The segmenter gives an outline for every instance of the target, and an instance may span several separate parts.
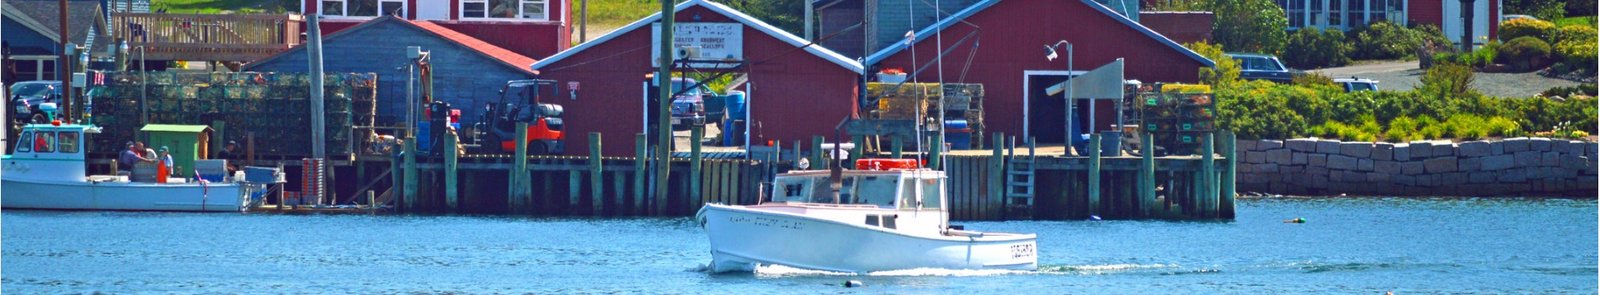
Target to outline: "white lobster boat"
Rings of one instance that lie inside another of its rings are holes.
[[[919,268],[1033,270],[1037,269],[1036,238],[1034,234],[989,233],[967,231],[949,226],[944,172],[935,170],[916,168],[914,160],[859,160],[857,167],[901,167],[897,168],[839,171],[840,194],[834,195],[832,185],[835,181],[832,172],[824,170],[791,172],[776,176],[771,200],[752,206],[708,204],[701,208],[696,218],[706,230],[710,240],[713,272],[752,270],[758,265],[771,264],[817,270],[858,273]]]
[[[46,124],[34,124],[23,127],[13,153],[0,158],[0,207],[8,209],[111,210],[156,211],[227,211],[238,212],[247,208],[249,198],[245,192],[249,185],[235,182],[195,183],[146,183],[130,181],[128,176],[110,175],[87,175],[85,157],[87,135],[101,132],[99,128],[89,125],[65,124],[57,126]]]

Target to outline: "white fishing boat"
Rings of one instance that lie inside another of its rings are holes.
[[[784,173],[776,177],[770,199],[751,206],[708,204],[701,208],[696,217],[710,237],[713,272],[752,270],[758,265],[778,265],[817,270],[857,273],[924,268],[1030,270],[1037,269],[1036,238],[1034,234],[988,233],[949,227],[945,185],[946,175],[941,171],[915,167],[915,160],[858,160],[857,166],[870,169],[834,171],[820,170]],[[834,193],[834,184],[838,184],[838,194]]]
[[[0,207],[8,209],[113,210],[154,211],[242,211],[249,204],[246,192],[252,185],[236,182],[204,182],[173,178],[163,183],[130,181],[129,175],[87,175],[85,155],[87,136],[101,132],[97,126],[72,124],[32,124],[24,127],[18,138],[14,152],[0,160]]]

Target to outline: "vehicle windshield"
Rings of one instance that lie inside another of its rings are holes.
[[[1283,67],[1273,59],[1262,57],[1240,57],[1235,59],[1241,63],[1241,68],[1245,70],[1264,71],[1279,71],[1283,70]]]
[[[1348,87],[1351,92],[1360,91],[1377,91],[1375,83],[1361,82],[1350,82]]]
[[[10,92],[13,94],[24,97],[34,97],[43,96],[49,94],[52,89],[54,89],[53,85],[48,83],[19,83],[11,87]]]
[[[672,82],[673,86],[672,92],[677,93],[685,88],[689,86],[693,86],[697,82],[691,81],[680,80],[676,80]],[[700,88],[697,87],[688,91],[684,92],[678,95],[687,96],[700,96]]]

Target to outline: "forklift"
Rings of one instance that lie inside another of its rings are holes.
[[[555,80],[540,79],[508,80],[500,91],[500,101],[486,105],[477,122],[473,125],[472,140],[476,145],[479,153],[493,153],[497,154],[514,153],[516,144],[515,140],[517,123],[527,123],[527,154],[543,155],[564,153],[564,136],[562,119],[563,107],[557,104],[541,103],[541,98],[545,95],[554,95],[557,88]]]

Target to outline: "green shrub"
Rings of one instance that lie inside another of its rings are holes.
[[[1287,45],[1284,50],[1283,61],[1291,67],[1305,69],[1347,65],[1350,60],[1347,54],[1351,49],[1351,45],[1344,42],[1345,38],[1342,32],[1332,29],[1323,30],[1311,28],[1302,28],[1289,36]]]
[[[1363,128],[1334,121],[1329,121],[1321,125],[1311,128],[1312,134],[1326,138],[1331,138],[1349,141],[1376,141],[1376,133],[1372,133],[1366,132]]]
[[[1308,127],[1304,117],[1290,107],[1288,97],[1282,94],[1287,91],[1284,85],[1258,80],[1256,81],[1242,81],[1234,87],[1220,88],[1215,93],[1218,111],[1218,124],[1221,128],[1234,131],[1240,138],[1252,139],[1265,138],[1289,138],[1304,135]]]
[[[1559,28],[1553,32],[1548,40],[1551,43],[1560,43],[1570,41],[1578,41],[1595,42],[1597,39],[1597,28],[1585,25],[1567,25]]]
[[[1420,139],[1439,138],[1445,138],[1447,133],[1444,124],[1441,124],[1436,120],[1431,117],[1424,116],[1419,118],[1417,121],[1418,126],[1422,126],[1417,129],[1416,137]]]
[[[1200,82],[1220,88],[1228,87],[1239,80],[1241,68],[1237,61],[1228,56],[1221,46],[1214,44],[1201,42],[1185,44],[1185,47],[1205,57],[1214,61],[1215,66],[1210,68],[1204,67],[1199,69]]]
[[[1474,78],[1472,69],[1464,65],[1447,63],[1434,66],[1426,71],[1417,89],[1424,95],[1440,100],[1465,97],[1471,94],[1475,94],[1475,90],[1471,89],[1470,85]]]
[[[1482,117],[1469,114],[1457,114],[1448,118],[1444,125],[1446,129],[1444,136],[1473,140],[1486,137],[1489,133],[1489,129]]]
[[[1278,54],[1282,52],[1285,46],[1286,31],[1288,27],[1287,16],[1282,7],[1269,0],[1237,0],[1235,1],[1212,1],[1203,5],[1216,16],[1213,25],[1213,40],[1228,51]]]
[[[1331,77],[1318,72],[1308,72],[1300,74],[1294,75],[1290,84],[1304,86],[1322,86],[1335,87],[1337,86]]]
[[[1388,128],[1384,133],[1385,140],[1391,142],[1404,142],[1421,139],[1418,136],[1418,121],[1407,116],[1400,116],[1391,121]]]
[[[1528,36],[1513,39],[1501,46],[1499,54],[1503,60],[1519,69],[1526,70],[1536,69],[1543,67],[1551,51],[1549,44],[1544,41],[1534,37]]]
[[[1521,136],[1525,134],[1518,123],[1514,120],[1499,116],[1494,116],[1489,119],[1486,126],[1489,130],[1489,135],[1499,137],[1512,137]]]
[[[1524,18],[1520,18],[1502,22],[1500,25],[1498,37],[1503,41],[1512,40],[1522,37],[1532,37],[1542,39],[1548,38],[1550,34],[1554,32],[1556,28],[1554,24],[1547,21]]]
[[[1347,32],[1347,43],[1352,45],[1350,58],[1361,60],[1370,59],[1398,59],[1416,56],[1415,51],[1421,44],[1419,33],[1399,25],[1386,21],[1377,21],[1364,26],[1357,27]]]
[[[1592,74],[1597,61],[1597,53],[1600,49],[1595,40],[1568,40],[1557,44],[1555,50],[1556,54],[1560,61],[1570,68],[1569,70],[1589,70]]]
[[[1590,83],[1584,83],[1576,86],[1564,87],[1554,87],[1544,91],[1539,95],[1542,97],[1550,97],[1554,96],[1569,97],[1579,95],[1596,96],[1598,91],[1596,84]]]

